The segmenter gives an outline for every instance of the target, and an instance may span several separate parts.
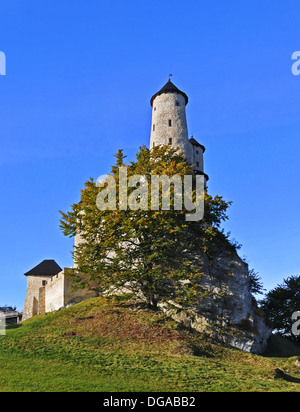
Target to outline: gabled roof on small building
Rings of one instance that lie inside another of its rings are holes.
[[[25,274],[25,276],[53,276],[57,274],[62,271],[62,269],[53,259],[51,260],[44,260],[39,264]]]
[[[189,103],[188,102],[188,97],[185,93],[180,90],[169,80],[168,81],[157,93],[153,95],[150,101],[151,106],[153,105],[153,101],[157,96],[162,94],[165,93],[177,93],[182,95],[185,99],[185,104]]]

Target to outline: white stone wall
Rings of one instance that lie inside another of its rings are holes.
[[[150,150],[155,145],[166,145],[170,144],[170,139],[172,139],[172,146],[174,147],[179,146],[184,153],[189,162],[192,162],[192,148],[188,138],[188,132],[185,107],[185,99],[180,93],[162,93],[153,100],[150,145]]]
[[[51,276],[27,276],[27,291],[24,305],[23,316],[23,320],[25,320],[33,316],[38,314],[39,290],[43,285],[43,281],[46,281],[47,283],[51,280]]]
[[[73,290],[72,283],[67,273],[68,270],[72,271],[72,269],[65,269],[65,270],[54,276],[51,279],[47,284],[46,289],[46,312],[50,312],[61,308],[69,304],[73,301],[78,301],[86,299],[93,297],[98,296],[97,292],[86,289],[88,288]]]
[[[73,269],[73,268],[66,269],[65,267],[64,282],[64,306],[69,304],[72,303],[87,299],[100,295],[96,292],[87,288],[79,288],[75,291],[72,282],[68,274],[69,270],[71,274]],[[80,275],[77,271],[76,275],[80,277]]]
[[[199,146],[194,145],[196,146],[191,145],[192,147],[192,156],[191,163],[194,164],[194,168],[198,171],[204,171],[203,152],[202,148]]]
[[[56,310],[57,310],[63,306],[64,306],[64,290],[65,276],[63,271],[58,274],[53,276],[49,281],[47,284],[46,288],[46,292],[45,307],[46,312],[50,312]]]

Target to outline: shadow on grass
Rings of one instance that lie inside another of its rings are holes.
[[[288,358],[294,356],[300,356],[300,346],[298,343],[290,341],[290,340],[281,336],[273,334],[269,340],[267,349],[263,356],[267,357],[271,357]]]
[[[297,383],[299,384],[300,382],[300,378],[296,378],[286,374],[280,369],[275,369],[275,378],[280,379],[282,379],[288,382]]]
[[[6,330],[16,329],[21,327],[23,326],[22,324],[10,323],[6,323]]]

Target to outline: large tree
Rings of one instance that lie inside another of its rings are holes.
[[[194,250],[202,249],[209,256],[213,251],[214,239],[222,235],[219,229],[222,221],[227,219],[226,212],[229,204],[219,196],[212,197],[204,193],[205,201],[204,218],[199,221],[186,221],[186,208],[177,211],[174,185],[170,185],[170,210],[162,210],[162,195],[157,199],[159,207],[153,211],[144,205],[151,202],[151,190],[136,196],[137,187],[129,187],[129,201],[134,199],[135,208],[130,208],[118,199],[122,189],[120,185],[120,168],[127,167],[126,182],[130,185],[130,179],[137,175],[143,176],[150,189],[152,175],[181,176],[184,183],[184,176],[191,176],[195,180],[191,167],[186,161],[183,154],[168,146],[160,146],[149,150],[142,146],[136,156],[136,160],[126,165],[122,149],[115,155],[116,161],[109,176],[114,178],[116,186],[109,191],[109,184],[102,188],[92,178],[85,183],[85,188],[81,193],[81,202],[72,205],[72,210],[66,214],[62,212],[61,227],[65,236],[74,236],[80,232],[83,241],[74,249],[74,257],[79,269],[72,274],[72,280],[80,287],[89,287],[103,293],[110,288],[126,287],[136,293],[142,293],[150,308],[156,308],[159,301],[171,300],[188,305],[196,304],[205,294],[201,286],[201,268],[197,266]],[[99,210],[99,195],[107,190],[105,201],[114,203],[116,210]],[[195,186],[193,186],[193,201],[196,195]]]
[[[265,298],[261,303],[263,309],[267,320],[270,325],[276,333],[289,338],[293,340],[300,341],[299,336],[295,336],[292,332],[292,326],[296,319],[292,320],[292,316],[294,312],[300,311],[300,276],[291,276],[285,279],[284,279],[282,284],[278,285],[273,289],[268,292]]]

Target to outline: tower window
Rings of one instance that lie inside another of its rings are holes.
[[[175,104],[176,106],[180,106],[179,102],[177,100]]]
[[[172,125],[172,121],[170,119],[169,121],[169,127],[173,126]]]
[[[197,156],[199,153],[199,151],[197,149],[196,152]]]
[[[46,286],[47,282],[48,281],[43,280],[42,282],[42,286]]]
[[[155,124],[153,124],[153,131],[155,131]]]
[[[199,162],[196,162],[197,167],[199,167]]]
[[[154,107],[154,111],[156,111],[156,107]]]
[[[172,138],[169,138],[169,145],[172,145]]]
[[[153,142],[153,147],[155,147],[155,142]]]

